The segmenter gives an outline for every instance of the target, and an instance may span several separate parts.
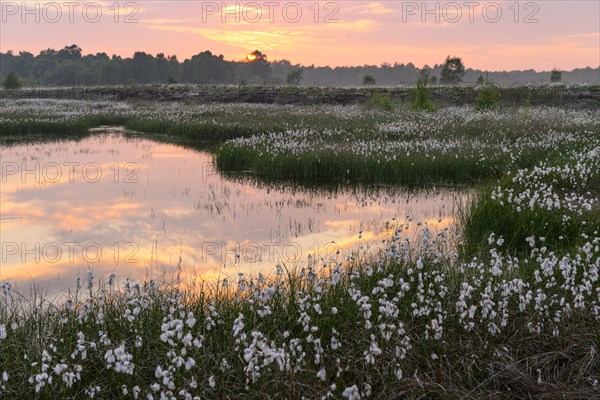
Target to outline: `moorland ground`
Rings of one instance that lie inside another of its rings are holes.
[[[0,102],[0,138],[2,145],[53,140],[76,140],[91,134],[88,129],[103,125],[125,125],[127,134],[213,151],[218,169],[234,177],[242,175],[270,184],[291,182],[305,186],[406,185],[416,188],[436,184],[473,186],[479,193],[460,211],[458,244],[443,232],[433,234],[424,224],[417,239],[409,239],[406,232],[419,221],[390,221],[390,236],[379,254],[296,266],[276,265],[269,276],[238,276],[235,280],[190,284],[164,281],[122,282],[90,276],[76,291],[57,302],[13,292],[8,280],[0,285],[0,398],[119,398],[262,398],[267,392],[271,397],[344,398],[458,397],[465,398],[590,398],[600,396],[600,333],[600,210],[600,108],[593,101],[563,101],[598,89],[549,87],[549,100],[500,103],[481,111],[470,104],[436,104],[435,111],[417,111],[395,96],[367,98],[354,104],[260,104],[141,100],[3,98]]]

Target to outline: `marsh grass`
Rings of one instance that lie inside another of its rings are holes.
[[[479,193],[468,208],[461,216],[461,224],[463,228],[465,254],[475,254],[486,246],[485,242],[491,233],[502,236],[509,247],[519,255],[536,245],[527,238],[541,238],[543,246],[548,246],[560,252],[568,252],[586,242],[591,237],[596,237],[600,231],[600,214],[598,190],[600,179],[600,142],[598,137],[592,137],[582,146],[577,146],[569,152],[552,157],[531,168],[523,168],[509,174],[494,185],[490,185]]]
[[[598,316],[593,314],[594,296],[584,293],[588,307],[574,309],[550,323],[545,316],[564,309],[556,302],[523,301],[523,296],[546,286],[545,294],[562,296],[568,305],[577,300],[574,292],[548,283],[562,275],[558,267],[537,283],[529,279],[528,269],[520,270],[502,260],[502,273],[496,274],[488,260],[476,265],[461,264],[450,255],[439,253],[440,247],[426,237],[401,251],[403,239],[393,239],[380,259],[357,258],[323,265],[317,263],[289,269],[282,265],[270,276],[240,276],[229,281],[185,283],[148,281],[143,284],[88,281],[88,286],[63,299],[50,301],[38,292],[26,299],[2,285],[0,321],[7,334],[0,341],[0,369],[7,371],[8,380],[1,382],[0,398],[131,398],[134,390],[139,390],[139,398],[167,396],[213,398],[263,398],[266,392],[273,397],[341,397],[342,392],[356,384],[363,397],[369,393],[382,398],[423,397],[501,398],[592,397],[599,395],[600,356],[594,349],[600,340]],[[458,306],[463,300],[477,307],[473,318],[463,316]],[[511,294],[504,286],[525,276],[524,289]],[[599,284],[580,274],[572,280],[573,287]],[[597,250],[589,263],[579,262],[582,271],[593,273]],[[543,264],[533,253],[530,259],[532,270]],[[70,387],[66,382],[66,373],[78,372]],[[108,354],[118,348],[124,350],[114,361]],[[496,303],[485,303],[488,295],[493,295]],[[465,324],[470,321],[474,327],[465,331]],[[465,285],[473,287],[465,297]],[[90,387],[100,389],[91,396]],[[489,330],[492,322],[499,328]],[[324,369],[322,380],[317,374]]]
[[[279,131],[230,140],[215,149],[217,164],[222,172],[250,172],[258,178],[268,181],[292,180],[306,182],[380,182],[410,185],[429,183],[474,183],[498,178],[511,170],[534,166],[545,160],[568,159],[569,151],[580,148],[600,131],[593,113],[570,117],[561,110],[553,113],[551,109],[536,110],[537,113],[525,114],[518,110],[498,112],[487,110],[475,112],[471,109],[444,109],[437,113],[399,110],[369,126],[366,120],[359,126],[348,125],[335,129],[316,129],[312,127]]]
[[[44,134],[52,135],[55,137],[62,135],[68,137],[75,135],[87,135],[89,129],[105,125],[121,125],[125,123],[125,118],[118,116],[101,115],[67,119],[58,119],[54,116],[45,116],[41,115],[33,116],[29,114],[23,115],[0,115],[0,138],[14,137]]]
[[[172,123],[168,121],[156,120],[137,120],[131,120],[126,122],[125,127],[130,130],[152,134],[166,134],[165,138],[172,143],[191,145],[201,149],[208,148],[225,140],[241,137],[246,137],[264,132],[260,129],[252,126],[235,125],[225,126],[210,122],[201,124],[183,123]]]
[[[569,221],[564,220],[565,213],[560,210],[551,211],[540,209],[531,210],[526,208],[518,212],[515,208],[502,205],[490,198],[492,191],[489,187],[476,196],[467,211],[463,212],[460,217],[463,234],[463,254],[468,255],[477,254],[488,245],[488,237],[493,233],[504,238],[507,246],[517,254],[522,254],[529,251],[530,247],[526,241],[527,237],[545,237],[544,243],[550,247],[565,251],[569,251],[586,240],[586,237],[593,236],[600,228],[600,212],[594,211],[580,215],[576,213],[569,213]]]
[[[586,192],[598,195],[597,114],[532,109],[521,121],[513,115],[451,109],[443,114],[398,110],[387,114],[358,108],[305,108],[301,113],[278,107],[197,109],[185,107],[166,110],[169,117],[159,118],[146,111],[132,110],[110,117],[49,119],[49,127],[3,115],[2,136],[35,134],[40,128],[61,134],[63,128],[82,134],[85,126],[116,121],[136,130],[163,134],[162,138],[200,144],[237,136],[250,139],[280,131],[255,147],[230,141],[216,149],[218,166],[230,172],[248,171],[265,179],[294,179],[300,182],[412,182],[485,180],[500,177],[498,183],[490,184],[464,209],[461,254],[449,251],[447,232],[432,233],[424,226],[420,237],[409,240],[400,222],[378,256],[354,253],[338,260],[312,260],[296,267],[279,265],[271,276],[240,276],[206,283],[196,276],[186,281],[156,277],[140,283],[93,280],[93,274],[73,293],[54,300],[35,287],[26,297],[14,291],[6,281],[0,287],[0,398],[216,398],[342,398],[421,398],[592,398],[600,396],[600,303],[598,210]],[[298,152],[275,152],[271,142],[292,144],[294,131],[303,128],[311,141]],[[397,143],[392,152],[380,146],[365,155],[349,151],[348,143]],[[544,208],[545,200],[572,193],[587,194],[571,204]],[[519,210],[504,201],[512,193],[526,201],[535,200],[530,208]],[[405,150],[404,141],[416,145],[423,141],[438,147]],[[474,141],[476,152],[464,151]]]
[[[359,157],[349,152],[334,155],[329,151],[321,151],[317,150],[296,155],[283,154],[272,157],[265,153],[258,153],[254,150],[224,145],[217,149],[216,163],[220,170],[227,175],[227,171],[248,171],[254,176],[267,181],[281,182],[290,181],[319,184],[368,183],[389,183],[416,186],[427,184],[456,184],[475,183],[485,179],[500,176],[502,170],[497,159],[487,162],[466,158],[457,158],[451,155],[440,155],[433,160],[426,156],[399,157],[398,159],[382,162],[378,156],[368,157]]]

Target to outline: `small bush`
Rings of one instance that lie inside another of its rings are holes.
[[[500,95],[498,88],[490,84],[486,84],[480,89],[475,101],[475,109],[479,111],[495,109],[497,107]]]
[[[375,90],[372,94],[371,98],[368,100],[367,105],[373,108],[378,108],[387,111],[391,111],[395,108],[391,98],[389,94],[383,91],[379,90]]]
[[[434,111],[433,105],[429,97],[429,93],[427,87],[429,81],[429,77],[428,73],[425,69],[421,71],[417,80],[417,86],[414,93],[414,101],[412,105],[412,109],[419,110]]]
[[[4,89],[9,90],[17,90],[21,88],[22,87],[22,83],[20,79],[16,73],[14,72],[10,72],[7,76],[3,83],[3,85]]]

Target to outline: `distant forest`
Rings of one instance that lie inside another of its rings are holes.
[[[319,67],[294,64],[287,60],[268,61],[267,56],[258,51],[251,53],[257,55],[241,61],[229,61],[207,50],[181,62],[175,56],[168,56],[162,53],[155,55],[137,51],[131,58],[123,58],[117,55],[109,56],[105,53],[83,55],[80,47],[72,45],[59,50],[49,49],[42,51],[37,55],[23,51],[15,54],[11,51],[0,53],[0,80],[11,72],[16,73],[27,86],[44,85],[107,85],[137,83],[144,84],[152,83],[239,84],[292,84],[304,86],[362,86],[367,75],[372,78],[371,84],[390,86],[416,83],[419,65],[397,63],[391,64],[338,67]],[[490,72],[472,69],[467,64],[462,82],[473,85],[481,76],[498,85],[506,85],[550,82],[551,71],[537,72],[533,70]],[[562,82],[600,84],[600,68],[587,67],[562,72]],[[430,76],[439,77],[443,64],[430,66]]]

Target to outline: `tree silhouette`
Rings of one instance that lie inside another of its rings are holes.
[[[254,50],[253,52],[249,53],[246,57],[246,61],[249,62],[267,62],[267,55],[258,50]]]
[[[61,58],[65,60],[77,60],[81,58],[82,56],[82,49],[78,46],[76,44],[72,44],[74,45],[66,46],[57,52],[57,55]]]
[[[260,83],[264,82],[269,76],[271,71],[269,63],[267,59],[267,55],[258,50],[255,50],[247,55],[245,64],[242,69],[242,81],[257,81]]]
[[[225,61],[222,55],[216,56],[207,50],[194,56],[189,60],[185,60],[183,64],[182,79],[184,81],[196,83],[227,83],[232,82],[235,74],[233,63]]]
[[[363,78],[363,85],[371,86],[376,84],[376,82],[375,78],[371,75],[365,75]]]
[[[286,83],[292,85],[298,85],[302,79],[303,69],[297,69],[292,71],[291,71],[287,74],[286,79]]]
[[[166,83],[170,80],[185,83],[200,83],[233,84],[241,82],[258,83],[271,82],[285,85],[289,73],[302,68],[301,83],[308,85],[345,86],[359,83],[386,85],[396,85],[402,82],[413,82],[418,71],[412,63],[383,63],[379,65],[369,65],[336,67],[293,64],[287,60],[271,61],[259,50],[253,51],[249,57],[236,61],[228,61],[221,55],[205,51],[199,52],[190,58],[180,61],[176,57],[161,53],[153,55],[142,52],[127,56],[122,56],[103,53],[84,54],[79,46],[72,44],[59,49],[47,49],[35,54],[19,50],[0,52],[0,82],[6,78],[8,72],[13,71],[24,81],[32,84],[49,85],[83,85],[87,84],[104,85],[124,84],[129,82],[150,83]],[[534,82],[549,82],[551,72],[537,72],[532,69],[513,71],[492,72],[487,75],[485,71],[474,69],[463,70],[459,68],[453,71],[449,65],[436,64],[430,68],[430,82],[435,83],[434,75],[438,77],[438,84],[445,66],[446,83],[455,83],[461,80],[475,82],[481,74],[485,81],[493,81],[498,85]],[[560,81],[600,84],[600,69],[588,67],[565,72],[558,71],[553,74],[561,77]],[[370,76],[367,81],[362,80],[366,75]]]
[[[442,68],[440,82],[444,84],[454,84],[462,82],[462,78],[465,73],[465,68],[462,62],[462,59],[458,57],[453,57],[447,56],[444,64]]]

